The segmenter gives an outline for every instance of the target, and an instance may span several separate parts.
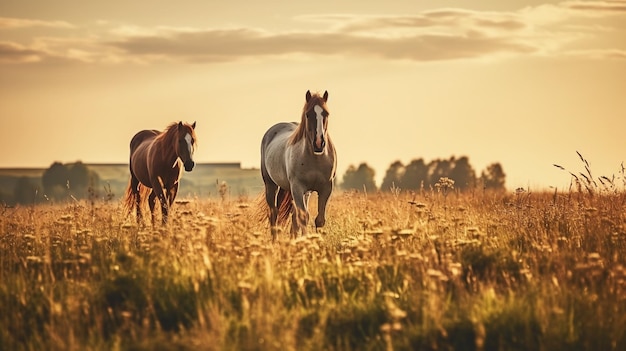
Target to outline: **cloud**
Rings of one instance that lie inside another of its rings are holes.
[[[330,24],[327,31],[297,31],[272,33],[256,29],[246,28],[195,30],[160,32],[153,35],[140,35],[124,37],[108,44],[124,51],[127,55],[148,55],[152,57],[181,59],[195,61],[220,61],[274,55],[306,54],[313,55],[353,55],[403,60],[424,61],[476,58],[504,54],[527,54],[540,50],[533,44],[518,34],[527,27],[519,16],[509,13],[480,12],[458,9],[440,9],[412,15],[386,16],[372,16],[327,14],[298,16],[297,21],[322,22]]]
[[[70,29],[75,27],[71,24],[63,21],[47,21],[30,19],[12,18],[0,17],[0,29],[12,29],[27,28],[38,27],[59,28],[63,28]]]
[[[45,62],[51,59],[63,59],[90,63],[151,62],[223,62],[281,56],[329,56],[366,57],[390,60],[429,61],[491,58],[495,57],[529,55],[584,57],[585,52],[589,58],[624,58],[621,54],[626,47],[616,38],[624,36],[625,27],[618,25],[621,16],[625,16],[626,1],[567,1],[556,4],[545,4],[521,9],[517,11],[478,11],[454,8],[435,9],[407,15],[379,15],[333,14],[302,15],[293,19],[297,22],[320,22],[324,30],[269,31],[264,29],[244,27],[230,28],[207,28],[144,27],[101,21],[89,31],[79,28],[74,39],[65,39],[46,37],[34,38],[30,44],[5,43],[0,60],[4,62]],[[68,23],[0,18],[0,28],[15,28],[29,26],[53,26],[71,28]],[[83,32],[90,32],[90,36],[83,38]]]
[[[45,37],[36,38],[28,45],[7,41],[0,41],[0,64],[36,64],[51,63],[56,65],[61,64],[69,64],[78,62],[83,63],[118,63],[122,62],[119,56],[111,52],[98,43],[86,39]],[[124,62],[131,61],[128,57]]]
[[[626,13],[626,1],[568,1],[561,4],[561,6],[572,9],[577,10],[587,11],[608,12],[622,13]]]
[[[598,59],[609,59],[626,60],[626,50],[612,49],[606,50],[573,50],[566,53],[570,56],[579,57],[588,57]]]
[[[38,62],[42,60],[44,54],[36,50],[33,50],[17,44],[9,42],[0,42],[0,63],[27,63]]]
[[[482,12],[451,8],[425,11],[414,15],[383,16],[361,15],[316,15],[298,16],[299,20],[306,21],[330,23],[336,32],[370,34],[387,32],[392,35],[401,35],[438,32],[463,34],[469,31],[478,31],[489,32],[494,34],[518,31],[525,29],[527,25],[520,16],[513,13]]]
[[[427,61],[482,58],[498,56],[512,56],[538,54],[545,55],[566,55],[563,49],[584,38],[588,40],[602,35],[597,24],[578,23],[578,19],[590,17],[584,6],[595,7],[594,16],[611,16],[619,12],[626,1],[568,1],[556,5],[548,4],[522,9],[518,11],[480,11],[452,8],[435,9],[409,15],[379,15],[335,14],[301,15],[294,19],[299,21],[324,23],[325,31],[266,32],[258,29],[244,28],[197,30],[180,31],[173,29],[149,35],[128,36],[109,42],[111,46],[122,50],[125,54],[164,59],[194,61],[225,61],[246,58],[297,54],[314,55],[341,55],[359,57],[373,57],[396,60]],[[585,48],[591,52],[615,52],[616,47]],[[586,51],[578,48],[578,54]],[[600,57],[596,53],[589,58]]]
[[[176,57],[198,61],[219,61],[261,56],[299,54],[322,55],[352,55],[424,61],[480,57],[487,54],[502,53],[527,53],[535,50],[532,46],[522,43],[486,36],[476,32],[465,33],[461,35],[435,34],[418,34],[409,36],[393,37],[368,36],[342,32],[309,32],[269,33],[251,29],[239,28],[240,29],[199,31],[195,32],[173,33],[167,36],[150,36],[132,37],[109,43],[113,46],[123,50],[130,55],[149,55],[155,57]]]

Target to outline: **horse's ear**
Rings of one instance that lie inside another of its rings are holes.
[[[192,125],[192,129],[196,130],[195,129],[196,125],[196,121],[194,121]]]
[[[179,121],[178,126],[178,130],[180,131],[182,129],[183,125],[182,121]]]
[[[328,91],[325,91],[323,95],[323,98],[326,103],[328,99]]]
[[[307,90],[306,95],[306,102],[307,102],[311,99],[311,95],[310,90]]]

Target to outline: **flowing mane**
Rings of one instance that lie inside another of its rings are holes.
[[[174,122],[167,126],[165,130],[155,137],[155,141],[162,145],[174,145],[177,143],[178,127],[178,122]],[[187,125],[183,123],[183,128],[185,128],[189,134],[190,133],[194,140],[196,139],[195,130]],[[169,147],[160,148],[161,153],[164,157],[175,151]],[[195,150],[195,143],[193,147]]]
[[[316,93],[311,95],[311,97],[304,105],[301,117],[301,121],[298,125],[296,130],[294,131],[289,140],[289,144],[293,145],[299,141],[306,137],[306,114],[310,109],[316,105],[318,105],[326,110],[327,110],[326,102],[323,97],[318,94],[320,93]]]
[[[169,146],[176,145],[177,141],[177,123],[173,123],[168,126],[165,130],[155,137],[155,146],[159,145],[158,146],[158,150],[161,156],[165,158],[175,153],[175,149]]]

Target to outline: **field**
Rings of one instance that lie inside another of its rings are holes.
[[[226,181],[229,195],[236,196],[255,194],[261,191],[263,186],[259,169],[247,168],[241,168],[239,163],[198,163],[192,172],[185,172],[180,182],[179,196],[196,197],[220,197],[219,190],[219,185]],[[130,176],[127,164],[121,163],[117,164],[86,164],[89,169],[97,174],[99,178],[99,184],[93,188],[100,197],[110,197],[114,199],[120,199],[123,195],[128,184]],[[2,203],[2,194],[14,194],[16,185],[21,177],[25,177],[36,187],[40,189],[39,200],[43,201],[42,176],[46,170],[42,168],[0,168],[0,203]],[[69,192],[73,191],[70,186]]]
[[[626,196],[623,190],[582,189],[551,193],[530,193],[522,189],[504,194],[487,193],[480,190],[462,194],[443,187],[414,193],[397,190],[389,194],[335,193],[331,199],[326,227],[318,233],[309,227],[309,235],[292,240],[284,231],[274,243],[254,197],[211,199],[190,198],[174,205],[169,227],[136,226],[123,212],[117,201],[76,202],[63,205],[41,205],[0,209],[0,346],[5,350],[626,350]]]
[[[219,184],[226,182],[228,186],[229,193],[233,196],[239,196],[253,194],[262,191],[263,185],[259,169],[241,169],[239,163],[197,163],[192,172],[184,172],[180,181],[179,196],[207,198],[205,197],[219,197]],[[128,184],[130,176],[127,164],[89,164],[88,167],[99,175],[101,186],[107,185],[117,199],[122,196]]]

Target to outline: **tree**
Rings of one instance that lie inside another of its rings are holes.
[[[55,162],[42,174],[42,182],[44,193],[50,198],[59,200],[67,198],[68,195],[67,186],[69,179],[69,172],[66,166],[59,162]]]
[[[86,165],[79,161],[68,166],[68,179],[70,183],[70,188],[74,188],[78,189],[85,188],[89,186],[90,178],[90,172]]]
[[[352,165],[349,166],[346,172],[343,177],[342,189],[343,188],[347,190],[350,189],[362,190],[365,186],[365,190],[369,192],[377,190],[374,179],[375,175],[374,169],[370,167],[365,163],[361,163],[357,169]]]
[[[505,191],[505,174],[502,167],[499,163],[494,163],[490,165],[482,172],[480,178],[485,188],[500,191]]]
[[[96,189],[99,182],[99,176],[94,172],[88,169],[86,165],[79,161],[74,163],[65,165],[59,162],[55,162],[42,174],[42,183],[45,194],[50,198],[57,200],[63,200],[68,198],[70,194],[77,198],[83,198],[87,196],[90,185]]]
[[[428,165],[428,179],[425,183],[425,187],[433,187],[441,178],[448,177],[451,172],[454,161],[454,157],[451,157],[450,160],[442,160],[438,159],[431,161]]]
[[[388,191],[394,187],[403,188],[402,180],[405,170],[404,166],[401,161],[396,161],[391,164],[386,172],[385,176],[382,181],[381,188],[382,191]]]
[[[419,190],[419,189],[428,182],[428,175],[429,171],[427,166],[422,158],[411,161],[405,168],[405,172],[402,178],[402,183],[405,189]]]
[[[13,204],[14,202],[12,195],[8,193],[1,190],[0,191],[0,204]]]
[[[99,178],[98,174],[88,169],[88,167],[83,163],[78,161],[73,164],[68,166],[68,178],[70,191],[78,198],[83,198],[88,196],[88,190],[91,185],[95,190],[97,187],[99,182]]]
[[[448,178],[455,180],[455,187],[462,191],[474,186],[476,181],[476,174],[469,162],[469,157],[463,156],[454,162],[454,165],[449,174]]]
[[[22,204],[32,204],[38,201],[38,188],[27,176],[23,176],[18,179],[14,189],[13,199],[15,203]]]

